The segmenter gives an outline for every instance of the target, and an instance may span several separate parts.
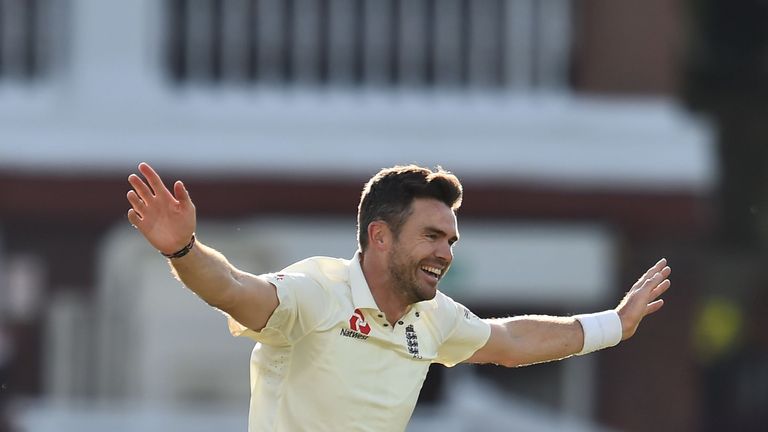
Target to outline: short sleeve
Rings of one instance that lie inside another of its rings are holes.
[[[228,323],[230,331],[234,336],[245,336],[264,344],[278,346],[289,346],[311,331],[324,319],[328,312],[329,297],[325,289],[315,280],[303,273],[271,273],[258,276],[275,286],[279,302],[264,328],[258,332],[245,327],[229,316]]]
[[[448,301],[448,312],[456,315],[453,318],[453,326],[448,335],[439,348],[435,362],[451,367],[471,357],[475,352],[486,344],[490,336],[490,325],[486,322],[478,317],[463,305],[447,297],[444,298]]]

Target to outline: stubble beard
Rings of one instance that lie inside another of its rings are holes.
[[[401,293],[408,303],[411,304],[434,298],[434,294],[427,295],[420,286],[415,274],[418,269],[411,263],[410,256],[398,250],[400,248],[395,248],[390,252],[389,267],[389,273],[397,291]]]

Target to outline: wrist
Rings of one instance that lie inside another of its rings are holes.
[[[196,237],[194,233],[193,233],[189,242],[182,248],[175,252],[171,253],[165,253],[160,250],[161,255],[169,259],[175,259],[183,257],[187,255],[193,248],[196,241]]]
[[[582,326],[584,337],[584,343],[582,349],[575,355],[581,355],[617,345],[622,339],[623,333],[623,329],[620,317],[614,309],[601,312],[574,316]]]

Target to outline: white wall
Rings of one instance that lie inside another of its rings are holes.
[[[113,172],[126,173],[140,161],[147,160],[164,169],[196,175],[280,175],[288,171],[293,175],[368,176],[383,166],[411,162],[448,167],[463,178],[568,184],[571,188],[598,185],[605,188],[686,189],[701,193],[710,190],[717,178],[712,129],[707,123],[694,117],[672,100],[648,98],[600,99],[576,95],[563,88],[549,92],[468,90],[464,91],[334,87],[190,86],[176,89],[162,75],[161,2],[72,0],[59,7],[67,18],[59,42],[52,47],[62,60],[48,81],[28,86],[0,82],[0,169],[72,173]]]

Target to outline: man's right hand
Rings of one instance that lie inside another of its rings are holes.
[[[138,165],[138,169],[147,181],[132,173],[127,179],[133,188],[127,194],[127,198],[132,207],[128,212],[128,220],[141,232],[151,245],[161,252],[167,254],[175,253],[187,245],[195,231],[196,225],[196,213],[195,208],[184,185],[181,181],[175,181],[173,194],[166,188],[158,174],[147,163],[143,162]]]

